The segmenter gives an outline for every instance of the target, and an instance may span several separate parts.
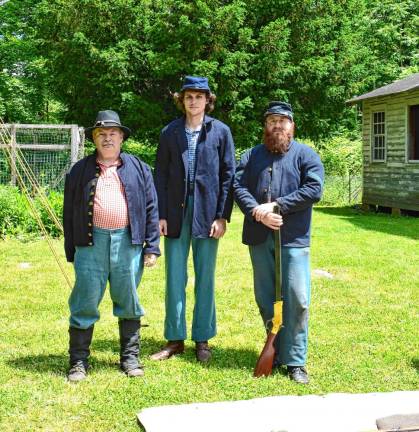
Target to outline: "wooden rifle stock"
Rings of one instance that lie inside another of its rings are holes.
[[[272,374],[273,363],[275,354],[275,349],[273,344],[277,334],[269,333],[266,341],[255,367],[253,376],[258,378],[264,376],[268,376]]]

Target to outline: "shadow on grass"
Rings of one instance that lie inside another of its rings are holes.
[[[210,346],[212,349],[213,358],[209,363],[202,366],[214,369],[242,369],[253,371],[259,355],[259,353],[249,349],[217,346],[215,341],[212,345],[210,341]],[[46,354],[44,355],[32,355],[19,357],[7,360],[8,366],[36,374],[41,373],[51,373],[58,376],[65,376],[68,370],[68,363],[69,359],[68,355],[62,354],[58,355],[52,354]],[[119,340],[108,339],[93,340],[89,362],[92,370],[109,369],[114,369],[118,366],[119,348]],[[141,339],[141,345],[140,360],[148,359],[150,355],[161,349],[164,345],[165,341],[146,336]],[[195,356],[194,341],[185,341],[185,353],[181,355],[183,360],[193,363],[197,362]],[[96,352],[111,352],[113,355],[113,361],[105,361],[97,358]]]
[[[36,374],[43,373],[52,374],[58,376],[66,376],[69,366],[68,367],[69,357],[66,355],[60,355],[48,354],[46,355],[37,355],[20,357],[9,360],[6,362],[11,368],[22,370]],[[115,369],[118,363],[99,360],[94,355],[89,358],[90,370],[111,369]]]
[[[251,349],[235,348],[229,348],[218,346],[216,340],[212,343],[210,340],[209,344],[212,351],[212,359],[206,366],[217,369],[253,369],[260,354]],[[158,351],[165,345],[166,341],[162,339],[161,340],[145,336],[141,340],[141,355],[142,359],[146,359],[152,354]],[[197,362],[195,355],[195,345],[193,341],[187,340],[185,343],[185,351],[182,355],[182,359],[193,363]]]
[[[316,207],[315,209],[317,212],[337,217],[343,219],[364,230],[375,231],[393,235],[401,236],[414,239],[419,239],[419,218],[405,216],[399,217],[394,217],[389,214],[366,212],[358,208],[348,207]]]
[[[10,367],[23,370],[30,372],[37,373],[53,373],[57,375],[65,375],[67,371],[68,366],[68,357],[64,355],[45,354],[47,355],[32,355],[14,358],[9,360],[6,362]]]
[[[415,367],[416,372],[419,373],[419,358],[413,358],[411,362],[411,363],[413,367],[414,369]]]

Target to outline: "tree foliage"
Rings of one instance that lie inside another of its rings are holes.
[[[5,3],[0,9],[0,115],[4,120],[28,122],[44,119],[47,108],[48,92],[46,83],[48,73],[45,67],[44,59],[38,55],[34,31],[35,23],[33,13],[39,1],[35,0],[15,0]]]
[[[178,114],[169,94],[180,89],[182,77],[188,73],[208,76],[213,90],[217,95],[216,116],[231,126],[238,146],[247,147],[259,141],[261,132],[261,114],[268,100],[279,99],[290,101],[295,109],[298,135],[318,141],[334,135],[342,129],[351,130],[357,127],[356,113],[344,103],[349,98],[418,69],[418,3],[413,0],[392,1],[388,0],[247,0],[141,0],[12,0],[0,9],[3,14],[8,6],[9,20],[19,23],[19,36],[10,37],[10,29],[0,26],[4,41],[12,41],[21,51],[10,51],[7,69],[8,85],[17,78],[22,91],[5,91],[4,78],[0,82],[0,90],[3,97],[0,108],[9,118],[21,120],[36,112],[45,112],[45,102],[58,101],[63,105],[62,121],[90,125],[98,109],[112,108],[119,111],[124,121],[136,131],[137,138],[155,142],[162,126]],[[1,64],[7,50],[2,40],[0,55]],[[24,55],[23,43],[30,44],[28,55]],[[9,73],[19,67],[19,73]]]

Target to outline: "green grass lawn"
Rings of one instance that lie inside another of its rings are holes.
[[[241,242],[241,214],[236,210],[226,236],[220,243],[216,295],[218,319],[218,336],[211,341],[214,358],[208,367],[196,363],[192,341],[187,341],[187,353],[165,362],[153,363],[147,357],[161,347],[164,315],[164,265],[161,259],[156,269],[145,270],[139,295],[147,313],[144,321],[150,326],[142,329],[142,359],[147,375],[142,379],[128,379],[118,371],[118,332],[108,293],[101,306],[102,317],[95,328],[91,360],[92,367],[87,380],[77,385],[67,384],[68,302],[69,290],[45,242],[8,239],[0,242],[0,431],[137,431],[136,413],[143,408],[158,405],[245,399],[275,395],[414,390],[419,389],[419,219],[360,213],[349,208],[318,208],[313,215],[312,269],[327,270],[335,279],[313,276],[308,368],[312,377],[310,386],[298,386],[280,372],[267,379],[253,379],[252,371],[265,339],[264,330],[253,298],[251,265],[247,249]],[[193,275],[191,271],[188,289],[188,323],[191,316]],[[62,257],[62,241],[55,241],[56,248]],[[72,265],[66,265],[72,278]]]

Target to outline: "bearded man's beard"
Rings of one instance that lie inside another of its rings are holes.
[[[289,148],[290,143],[293,137],[293,127],[290,131],[285,131],[280,128],[274,128],[272,132],[269,132],[265,127],[264,132],[263,141],[269,152],[283,154],[287,152]]]

